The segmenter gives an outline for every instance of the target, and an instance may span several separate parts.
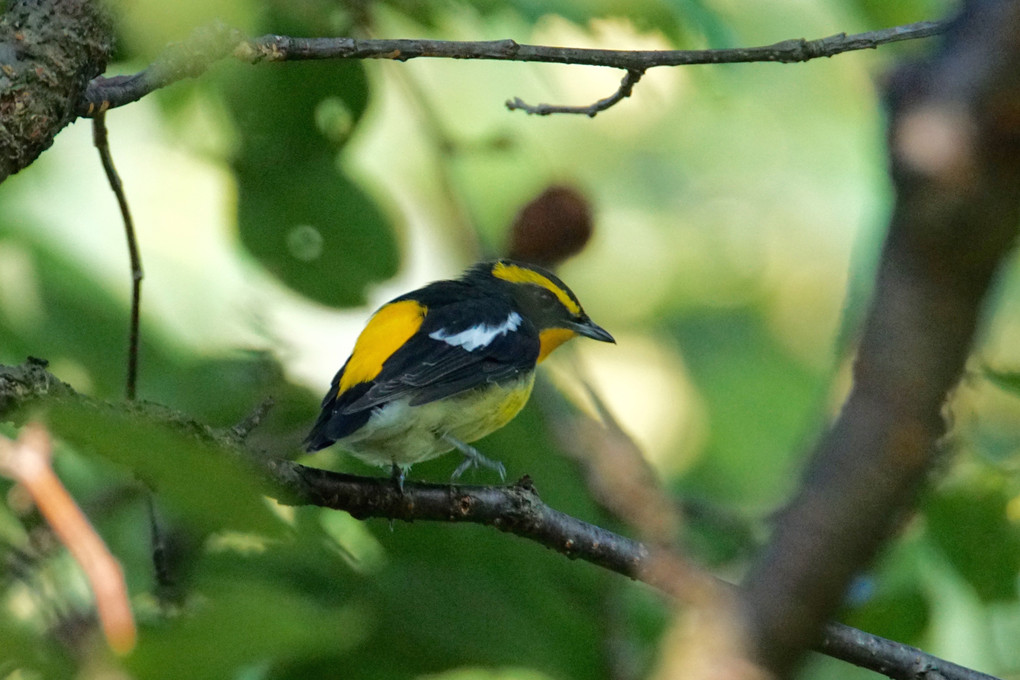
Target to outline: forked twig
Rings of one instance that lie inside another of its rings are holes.
[[[529,114],[543,116],[558,113],[585,115],[591,118],[613,106],[631,95],[634,87],[644,74],[644,70],[628,70],[616,92],[587,106],[573,106],[542,104],[529,105],[518,97],[507,101],[506,105],[509,110],[522,110]]]

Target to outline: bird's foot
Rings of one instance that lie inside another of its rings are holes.
[[[405,476],[407,472],[407,468],[400,466],[393,462],[391,472],[391,478],[400,493],[403,494]]]
[[[443,440],[451,445],[464,455],[464,459],[451,475],[451,479],[456,480],[470,467],[478,468],[483,467],[496,471],[499,475],[502,482],[506,480],[506,471],[505,467],[501,462],[490,459],[481,454],[478,450],[468,444],[457,439],[449,435],[443,435]]]

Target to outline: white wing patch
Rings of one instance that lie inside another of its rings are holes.
[[[522,318],[517,312],[511,312],[501,324],[493,326],[486,324],[476,325],[454,334],[448,334],[444,328],[430,333],[429,337],[436,340],[445,342],[453,346],[459,346],[470,352],[487,346],[496,338],[516,330],[522,322]]]

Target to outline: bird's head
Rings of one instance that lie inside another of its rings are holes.
[[[593,322],[584,311],[574,293],[558,278],[550,272],[537,266],[505,259],[483,263],[470,270],[469,276],[484,276],[507,292],[515,301],[521,312],[539,331],[541,343],[540,361],[561,344],[578,335],[604,342],[615,342],[614,338],[605,330]]]

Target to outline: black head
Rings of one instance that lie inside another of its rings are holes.
[[[583,310],[575,294],[554,274],[538,266],[510,260],[501,260],[481,263],[471,268],[465,276],[469,280],[473,278],[484,279],[489,284],[495,283],[513,297],[521,311],[539,331],[556,330],[570,331],[571,335],[564,336],[561,342],[575,334],[606,342],[616,342],[610,334],[592,321]]]

